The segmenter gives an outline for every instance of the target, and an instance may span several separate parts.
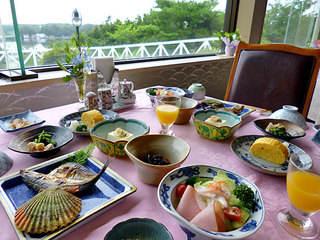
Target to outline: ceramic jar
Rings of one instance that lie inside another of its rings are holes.
[[[289,121],[299,126],[303,129],[307,129],[307,125],[304,117],[298,112],[298,108],[294,106],[288,105],[284,105],[283,108],[276,111],[269,116],[269,118],[274,119],[284,119]]]
[[[226,46],[225,48],[225,52],[226,56],[234,56],[235,53],[237,48],[236,46]]]
[[[193,92],[193,96],[192,98],[199,101],[205,98],[206,92],[206,91],[204,87],[201,83],[193,83],[193,84],[189,86],[188,90],[194,91]]]
[[[88,92],[85,97],[85,109],[90,110],[94,109],[98,109],[98,102],[96,94],[93,92]]]

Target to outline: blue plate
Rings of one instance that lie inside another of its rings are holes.
[[[255,109],[247,107],[244,107],[243,109],[238,116],[242,117],[246,116],[251,113],[255,111]],[[224,108],[229,108],[233,107],[237,105],[240,105],[241,107],[241,104],[236,104],[220,100],[218,101],[221,101],[224,105],[223,109]],[[204,107],[207,109],[221,110],[218,108],[214,108],[209,105],[205,103],[203,103]],[[198,106],[197,105],[196,110],[203,110],[203,109],[199,103]]]
[[[29,110],[28,111],[11,115],[5,116],[0,118],[0,126],[3,131],[8,132],[13,132],[28,128],[33,126],[41,124],[45,122],[46,121],[38,117]],[[32,124],[28,126],[16,129],[11,126],[12,121],[17,118],[24,119],[28,122],[31,122]]]
[[[75,120],[79,122],[79,124],[83,124],[81,122],[81,117],[82,113],[86,112],[87,110],[85,111],[81,111],[72,113],[67,115],[60,119],[59,124],[62,127],[69,128],[70,125],[73,120]],[[99,110],[102,115],[103,115],[105,120],[112,120],[120,117],[118,113],[108,110]],[[72,131],[74,134],[90,136],[90,132],[88,131],[86,132]]]
[[[75,195],[82,199],[82,210],[74,221],[70,224],[59,230],[45,234],[32,235],[22,232],[15,228],[16,233],[20,239],[50,239],[58,237],[59,238],[77,228],[86,222],[96,217],[96,215],[105,211],[109,207],[113,206],[128,195],[133,193],[136,191],[136,187],[113,171],[111,169],[107,168],[93,188]],[[14,226],[14,215],[17,209],[23,204],[36,195],[34,191],[28,188],[23,182],[19,172],[0,179],[0,200],[5,209],[8,216]],[[68,157],[68,154],[45,162],[27,169],[35,170],[42,173],[48,173],[52,170],[60,165],[62,160]],[[84,166],[92,172],[97,174],[103,166],[101,162],[91,156]]]
[[[264,136],[250,135],[242,136],[235,139],[231,142],[231,150],[242,160],[251,167],[259,171],[267,173],[273,175],[281,175],[285,176],[287,172],[288,165],[288,161],[281,165],[256,157],[252,156],[250,152],[250,148],[254,141]],[[276,139],[278,140],[286,145],[289,149],[289,154],[298,153],[306,153],[302,149],[290,143],[280,139]],[[306,169],[310,168],[312,165],[312,159],[309,157],[302,159],[303,163],[303,168]]]

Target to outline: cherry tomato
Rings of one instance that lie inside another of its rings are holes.
[[[240,209],[236,207],[228,207],[223,210],[225,216],[229,219],[233,221],[239,221],[241,218],[242,213]]]
[[[181,198],[183,194],[187,187],[187,185],[183,184],[178,184],[176,188],[176,196],[180,198]]]

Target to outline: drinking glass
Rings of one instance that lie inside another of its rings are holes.
[[[174,135],[173,130],[172,132],[171,127],[175,121],[178,115],[179,111],[179,107],[181,103],[181,99],[180,97],[172,96],[166,96],[162,97],[156,98],[155,107],[156,105],[156,113],[159,121],[162,127],[162,129],[160,132],[160,134],[170,135]]]
[[[320,157],[315,155],[309,155],[305,153],[292,154],[289,161],[287,176],[287,191],[291,205],[290,209],[284,209],[280,210],[277,216],[278,221],[283,228],[289,233],[297,237],[304,239],[309,239],[317,237],[319,234],[319,227],[310,218],[311,215],[320,210],[320,171],[319,166],[314,166],[320,161]],[[308,169],[303,169],[303,159],[309,158],[308,157],[312,159],[313,166]]]

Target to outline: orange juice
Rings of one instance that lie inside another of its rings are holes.
[[[161,124],[168,125],[173,124],[176,119],[178,115],[179,109],[177,106],[165,104],[164,105],[160,105],[156,107],[156,110],[157,116]]]
[[[297,208],[303,211],[312,213],[320,210],[320,176],[314,175],[316,174],[295,171],[288,173],[287,179],[287,189],[289,198],[292,204]]]

